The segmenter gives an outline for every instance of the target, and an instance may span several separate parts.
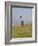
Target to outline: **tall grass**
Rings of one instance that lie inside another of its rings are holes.
[[[24,26],[23,24],[23,28],[21,25],[16,25],[12,26],[12,37],[15,38],[21,38],[32,37],[32,24],[25,24]]]

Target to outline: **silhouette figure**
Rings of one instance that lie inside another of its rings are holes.
[[[23,28],[24,22],[24,21],[21,21],[21,25]],[[19,17],[22,18],[22,16]]]

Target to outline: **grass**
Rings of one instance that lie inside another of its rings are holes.
[[[22,28],[21,25],[12,26],[12,37],[15,38],[21,38],[32,37],[32,24],[25,24]]]

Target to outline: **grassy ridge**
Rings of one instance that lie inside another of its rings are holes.
[[[28,37],[32,37],[32,24],[25,24],[22,28],[21,25],[12,26],[12,37],[15,38],[23,38]]]

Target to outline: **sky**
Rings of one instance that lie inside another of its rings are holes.
[[[20,22],[23,21],[24,21],[24,24],[31,23],[32,21],[32,8],[21,8],[15,7],[13,8],[12,9],[12,24],[14,25],[22,23]],[[22,18],[19,17],[22,16]]]

